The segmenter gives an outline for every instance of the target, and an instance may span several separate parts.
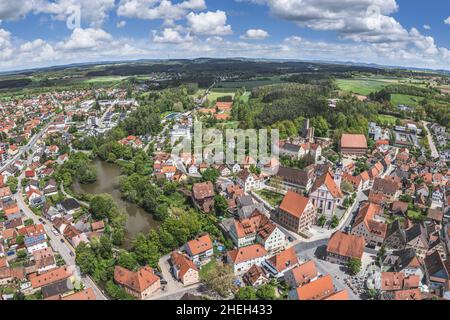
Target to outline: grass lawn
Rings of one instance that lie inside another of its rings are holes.
[[[266,190],[262,189],[264,190],[259,190],[255,191],[257,194],[271,205],[274,207],[279,206],[282,201],[284,197],[284,195],[276,193],[271,191]]]
[[[210,93],[208,94],[208,98],[211,103],[215,102],[218,98],[226,96],[232,96],[234,99],[235,92],[234,90],[226,89],[228,90],[212,89]]]
[[[390,84],[385,81],[375,80],[367,78],[362,78],[360,79],[337,79],[336,82],[338,86],[341,90],[346,91],[357,94],[366,96],[373,92],[378,91]]]
[[[379,114],[377,118],[378,121],[377,122],[381,125],[390,126],[394,126],[396,122],[397,118],[393,116],[389,115],[383,115]]]
[[[392,94],[391,97],[391,101],[393,105],[406,105],[414,107],[418,106],[419,104],[424,98],[410,95],[400,94]]]
[[[204,265],[200,270],[199,275],[200,279],[204,279],[205,275],[209,273],[209,271],[217,267],[217,262],[215,258],[214,257],[211,261]]]
[[[221,126],[222,128],[229,129],[237,129],[239,125],[239,121],[227,121],[229,122],[219,123],[218,122],[217,126]]]

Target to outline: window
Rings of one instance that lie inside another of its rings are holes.
[[[328,203],[328,210],[332,210],[331,209],[332,202],[330,200]]]

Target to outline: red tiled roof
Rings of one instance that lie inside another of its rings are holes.
[[[280,209],[287,213],[288,213],[297,218],[301,217],[307,206],[309,201],[309,198],[303,196],[293,191],[288,191],[280,205]]]

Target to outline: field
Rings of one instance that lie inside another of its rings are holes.
[[[215,89],[212,89],[208,96],[208,99],[212,102],[216,101],[217,99],[218,98],[226,96],[232,96],[234,99],[235,91],[235,90],[228,89],[224,90],[219,88],[220,89],[213,88]]]
[[[374,80],[366,78],[360,79],[337,79],[336,82],[338,86],[341,90],[346,91],[357,94],[366,96],[373,92],[379,91],[389,84],[388,82],[378,80]]]
[[[420,97],[402,94],[392,94],[391,96],[391,100],[392,104],[397,105],[405,105],[409,106],[414,107],[418,106],[420,101],[421,101],[425,98]]]
[[[85,79],[85,83],[89,83],[89,84],[93,83],[112,82],[120,81],[125,79],[129,77],[113,76],[103,76],[101,77],[97,77],[86,80]]]
[[[378,114],[378,122],[380,125],[387,126],[394,126],[396,123],[397,118],[393,116],[388,115],[384,115],[380,114],[379,116]]]

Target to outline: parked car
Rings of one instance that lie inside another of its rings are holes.
[[[74,254],[71,250],[70,252],[70,256],[72,256],[73,258]]]
[[[161,279],[160,282],[162,285],[167,285],[168,283],[165,279]]]
[[[64,239],[60,239],[60,242],[63,243],[64,243]]]

